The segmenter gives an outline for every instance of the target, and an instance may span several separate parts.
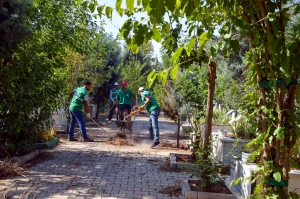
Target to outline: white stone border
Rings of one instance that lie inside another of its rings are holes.
[[[36,151],[33,151],[23,156],[21,156],[10,158],[7,159],[8,162],[12,162],[12,163],[16,162],[22,164],[23,164],[32,159],[38,155],[38,150],[34,150]],[[4,161],[6,159],[1,159],[0,161]]]

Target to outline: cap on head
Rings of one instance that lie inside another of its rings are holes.
[[[126,81],[122,81],[122,85],[121,83],[122,86],[127,86],[127,82]]]
[[[120,83],[116,82],[115,81],[114,86],[119,86],[119,84]]]
[[[146,89],[143,87],[141,87],[137,90],[140,91],[144,91]]]
[[[88,80],[83,83],[88,86],[92,84],[89,80]]]

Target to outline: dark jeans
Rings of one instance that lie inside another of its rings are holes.
[[[84,139],[88,139],[88,137],[86,131],[85,123],[83,117],[82,111],[76,111],[70,110],[70,117],[71,123],[70,121],[69,135],[69,139],[74,137],[74,130],[76,122],[78,122],[82,135],[82,136]]]
[[[159,142],[159,131],[158,122],[158,118],[160,114],[160,108],[159,108],[152,110],[150,114],[150,117],[148,125],[149,132],[149,136],[150,140],[154,140],[154,142]]]
[[[110,108],[108,119],[111,120],[113,116],[116,106],[115,104],[112,104]]]
[[[127,112],[129,115],[131,111],[131,104],[119,104],[119,118],[120,120],[124,120],[124,112]]]

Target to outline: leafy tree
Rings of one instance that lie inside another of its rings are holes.
[[[50,126],[51,113],[59,108],[65,98],[62,92],[66,81],[56,75],[57,69],[66,66],[65,60],[69,49],[79,52],[87,52],[90,40],[94,33],[88,28],[95,22],[87,20],[91,16],[89,8],[94,3],[83,1],[81,5],[79,1],[34,0],[27,3],[26,1],[0,1],[0,31],[5,37],[3,43],[1,39],[0,70],[0,129],[1,151],[1,156],[7,156],[25,152],[32,143],[37,142],[37,134],[43,133],[45,129]]]
[[[135,1],[127,1],[127,9],[121,8],[121,0],[117,0],[116,8],[120,15],[125,14],[129,16],[134,12],[145,11],[149,17],[147,23],[135,21],[128,19],[124,24],[121,30],[121,36],[125,37],[127,44],[136,53],[139,46],[145,41],[153,39],[159,42],[163,41],[173,55],[172,59],[174,64],[173,70],[166,70],[153,77],[160,76],[165,77],[167,73],[176,74],[178,63],[184,68],[190,60],[197,62],[215,58],[217,50],[221,50],[224,54],[229,56],[232,49],[237,55],[240,49],[239,42],[234,36],[238,31],[242,38],[248,38],[250,43],[250,49],[247,55],[247,62],[250,72],[249,84],[258,84],[259,95],[252,94],[251,100],[256,101],[255,112],[259,118],[260,136],[256,141],[262,140],[263,156],[263,162],[260,168],[260,173],[263,178],[259,187],[263,189],[263,197],[282,198],[288,198],[288,186],[281,187],[273,183],[272,179],[278,182],[287,182],[289,177],[291,150],[298,139],[299,118],[295,114],[295,105],[297,82],[299,71],[298,61],[300,54],[299,28],[297,23],[294,34],[297,36],[291,41],[286,33],[287,24],[291,21],[292,17],[300,12],[300,7],[298,3],[287,4],[288,1],[239,1],[201,0],[192,1],[184,0],[175,1],[170,0],[162,1],[158,0],[138,1],[135,8]],[[209,85],[208,100],[214,94],[215,62],[209,62]],[[186,18],[186,32],[189,40],[182,44],[178,43],[178,37],[182,32],[179,23],[182,18]],[[213,32],[218,28],[222,40],[209,49],[205,48],[205,44],[211,38]],[[210,137],[210,130],[209,126],[206,130],[206,139]],[[210,104],[208,104],[207,117],[211,115]],[[165,15],[169,15],[169,21],[164,20]]]

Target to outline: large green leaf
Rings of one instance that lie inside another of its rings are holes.
[[[148,82],[149,82],[149,87],[150,89],[152,85],[156,79],[156,78],[158,74],[159,73],[155,73],[150,79]]]
[[[176,78],[178,71],[178,67],[179,67],[177,63],[176,65],[174,65],[171,71],[171,78],[174,80]]]
[[[92,3],[89,4],[89,9],[92,14],[94,12],[96,8],[96,4]]]
[[[281,180],[281,173],[280,172],[277,172],[273,173],[273,178],[278,182],[282,181]]]
[[[172,62],[175,63],[176,63],[179,57],[180,56],[183,49],[183,46],[180,46],[175,52],[172,57]]]
[[[160,33],[158,29],[154,28],[152,30],[152,37],[155,41],[160,42],[161,42],[161,38],[162,40]]]
[[[147,9],[145,8],[147,8],[149,4],[149,0],[142,0],[142,4],[143,8]]]
[[[105,7],[105,5],[104,5],[97,7],[98,14],[100,17],[100,19],[103,14],[103,11]]]
[[[186,47],[186,52],[188,56],[190,56],[190,52],[191,52],[194,46],[194,44],[196,40],[196,39],[194,36],[190,41]]]
[[[154,75],[156,71],[154,70],[150,72],[147,76],[147,81],[149,82],[153,75]]]
[[[208,32],[204,32],[200,35],[199,40],[200,47],[202,47],[202,44],[203,46],[206,42],[207,41],[209,40],[208,36]]]
[[[278,127],[274,132],[275,137],[280,140],[284,139],[283,138],[284,133],[284,129],[282,127]]]
[[[168,78],[169,70],[170,69],[165,69],[163,73],[162,81],[162,85],[165,86]]]
[[[122,2],[122,0],[116,0],[116,10],[119,14],[121,8]]]
[[[134,10],[134,0],[126,0],[126,5],[130,12],[133,12]]]
[[[106,7],[105,11],[106,15],[109,19],[112,19],[112,12],[114,10],[110,7]]]

